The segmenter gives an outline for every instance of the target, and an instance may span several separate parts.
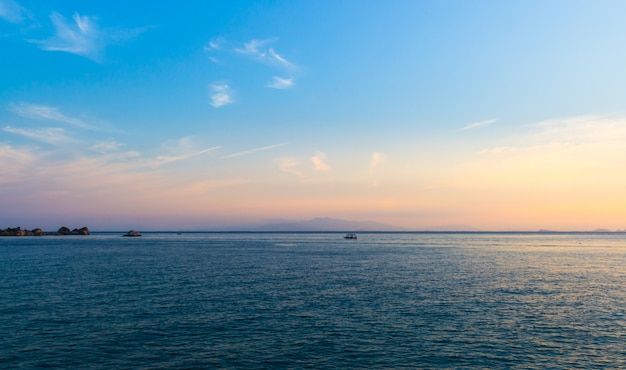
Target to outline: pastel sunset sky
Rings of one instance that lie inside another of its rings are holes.
[[[0,0],[0,227],[48,228],[89,226],[93,230],[215,229],[276,219],[338,218],[356,221],[377,221],[417,231],[444,225],[468,225],[481,230],[557,230],[626,229],[626,0],[512,0],[370,1],[366,0],[272,1],[62,1]]]

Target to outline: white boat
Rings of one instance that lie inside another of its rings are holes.
[[[344,235],[344,239],[357,239],[357,238],[356,234],[352,233],[347,233],[349,234]]]

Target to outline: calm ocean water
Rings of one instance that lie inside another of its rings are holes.
[[[537,368],[626,368],[626,234],[478,234],[360,233],[358,241],[345,240],[337,233],[149,233],[140,238],[122,238],[120,233],[85,236],[0,238],[0,368],[247,368]]]

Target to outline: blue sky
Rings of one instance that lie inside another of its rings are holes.
[[[148,6],[133,2],[34,1],[0,0],[0,158],[3,168],[0,191],[10,198],[0,212],[0,221],[10,225],[54,227],[84,223],[96,228],[211,228],[278,218],[301,219],[326,216],[356,220],[375,220],[413,229],[462,224],[485,230],[553,228],[565,229],[626,228],[621,197],[626,136],[625,91],[626,82],[625,3],[621,1],[263,1],[153,2]]]

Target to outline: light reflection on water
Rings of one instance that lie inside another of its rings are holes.
[[[7,368],[48,366],[106,368],[162,367],[167,368],[219,367],[252,368],[283,367],[470,368],[578,368],[626,366],[626,286],[626,236],[622,234],[514,234],[360,233],[358,241],[344,240],[339,233],[146,233],[140,238],[122,238],[117,234],[98,234],[85,237],[0,238],[0,363]]]

